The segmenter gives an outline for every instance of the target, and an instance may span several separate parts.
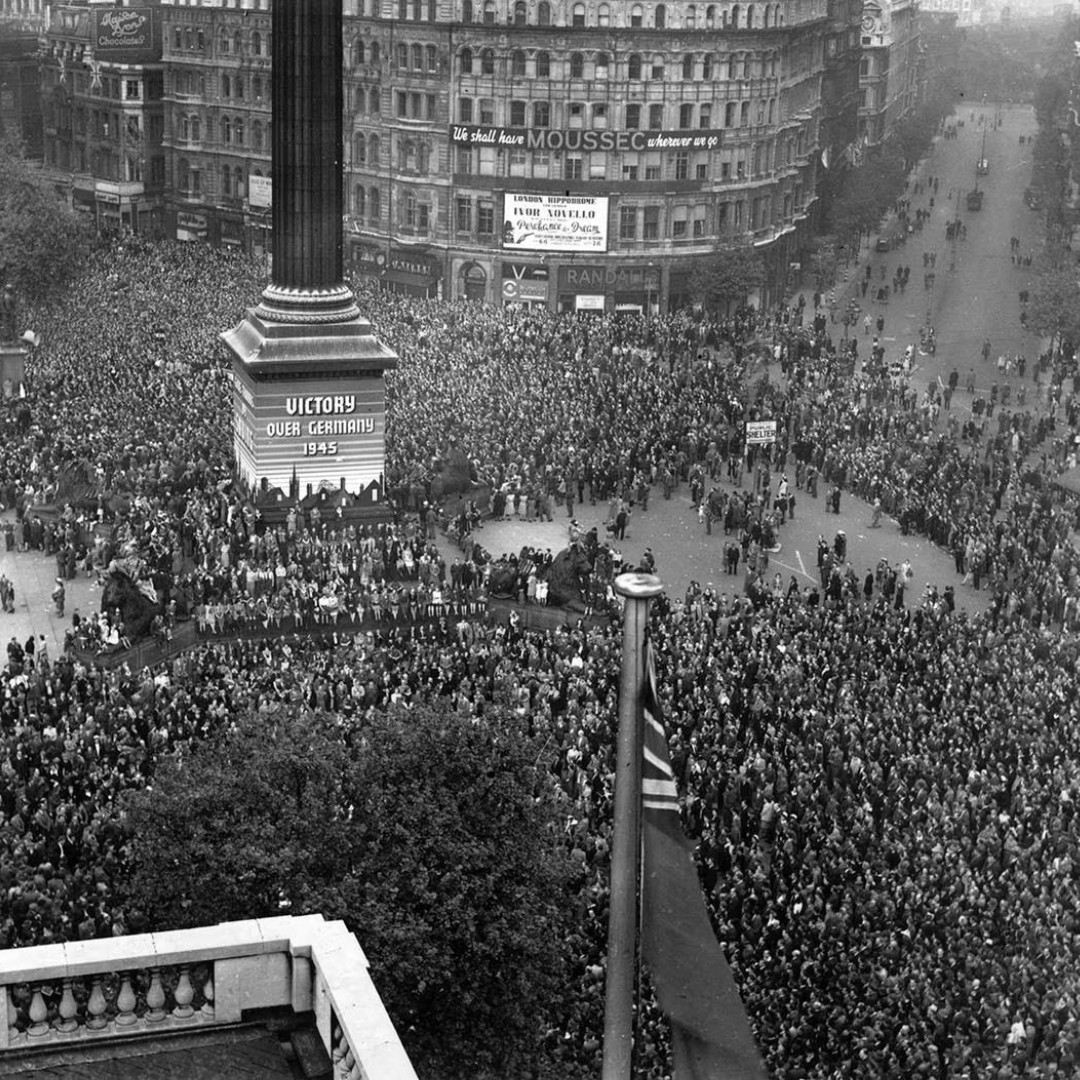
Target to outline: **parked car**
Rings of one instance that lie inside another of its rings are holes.
[[[886,253],[892,250],[892,244],[889,238],[885,237],[879,237],[875,245],[875,251],[879,253]]]

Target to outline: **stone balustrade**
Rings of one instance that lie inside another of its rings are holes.
[[[367,961],[359,944],[341,922],[327,922],[317,915],[260,919],[189,930],[0,951],[0,1062],[5,1052],[102,1037],[139,1037],[162,1031],[241,1022],[247,1010],[290,1006],[295,1013],[314,1013],[316,1028],[341,1080],[417,1080],[369,974]]]

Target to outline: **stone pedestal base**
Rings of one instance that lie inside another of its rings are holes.
[[[25,381],[25,369],[26,351],[24,347],[17,344],[0,344],[0,395],[5,400],[21,397],[21,389]]]
[[[322,516],[384,515],[385,411],[384,371],[396,367],[397,356],[376,338],[369,323],[361,317],[331,322],[272,321],[255,309],[251,309],[236,328],[222,336],[233,355],[234,450],[237,474],[251,490],[257,504],[270,510],[319,501]]]

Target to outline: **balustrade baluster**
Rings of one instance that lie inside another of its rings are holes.
[[[18,1009],[14,1002],[12,986],[6,988],[6,1021],[8,1029],[8,1035],[9,1045],[12,1046],[21,1041],[24,1037],[23,1033],[18,1030]]]
[[[165,1000],[165,994],[162,984],[160,969],[154,967],[151,971],[151,980],[146,995],[147,1011],[144,1018],[147,1022],[154,1023],[163,1021],[167,1015],[164,1009]]]
[[[63,984],[63,990],[59,1008],[59,1017],[54,1023],[55,1029],[60,1032],[68,1033],[78,1029],[78,1006],[73,992],[71,979],[64,979]]]
[[[92,988],[87,1007],[88,1020],[87,1027],[91,1030],[101,1030],[107,1027],[109,1023],[109,1019],[107,1015],[107,1002],[104,994],[101,976],[94,976],[92,980]]]
[[[201,1009],[201,1014],[207,1019],[213,1020],[215,1014],[214,1005],[213,969],[211,964],[204,989],[204,1003]]]
[[[28,1036],[35,1038],[43,1036],[48,1033],[49,1027],[47,1020],[48,1013],[41,987],[34,987],[29,1011],[30,1025],[27,1032]]]
[[[191,1003],[194,997],[194,990],[190,980],[189,969],[187,965],[180,967],[180,974],[174,994],[176,1005],[172,1014],[174,1018],[185,1020],[193,1016],[194,1010]]]
[[[130,974],[124,973],[121,979],[121,985],[116,1002],[118,1013],[115,1021],[118,1026],[125,1027],[135,1024],[138,1018],[135,1013],[136,999]]]

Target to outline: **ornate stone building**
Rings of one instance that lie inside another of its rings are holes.
[[[163,76],[160,11],[154,7],[123,8],[100,5],[64,4],[50,6],[40,49],[41,105],[44,133],[44,169],[75,208],[93,216],[100,228],[129,228],[148,233],[161,232],[165,178],[163,149]]]
[[[540,303],[566,310],[650,310],[688,302],[690,269],[724,238],[749,235],[767,260],[769,298],[781,291],[814,212],[819,186],[827,41],[843,39],[845,56],[852,46],[855,12],[846,35],[836,25],[842,9],[817,0],[762,4],[589,3],[566,0],[354,0],[346,25],[348,101],[352,134],[346,157],[350,242],[354,263],[396,289],[504,302]],[[829,137],[842,146],[853,141],[854,131]]]
[[[860,74],[862,100],[859,110],[859,131],[861,146],[872,149],[879,146],[889,131],[913,109],[919,98],[920,59],[919,50],[918,6],[915,0],[865,0],[862,13],[862,54]]]

